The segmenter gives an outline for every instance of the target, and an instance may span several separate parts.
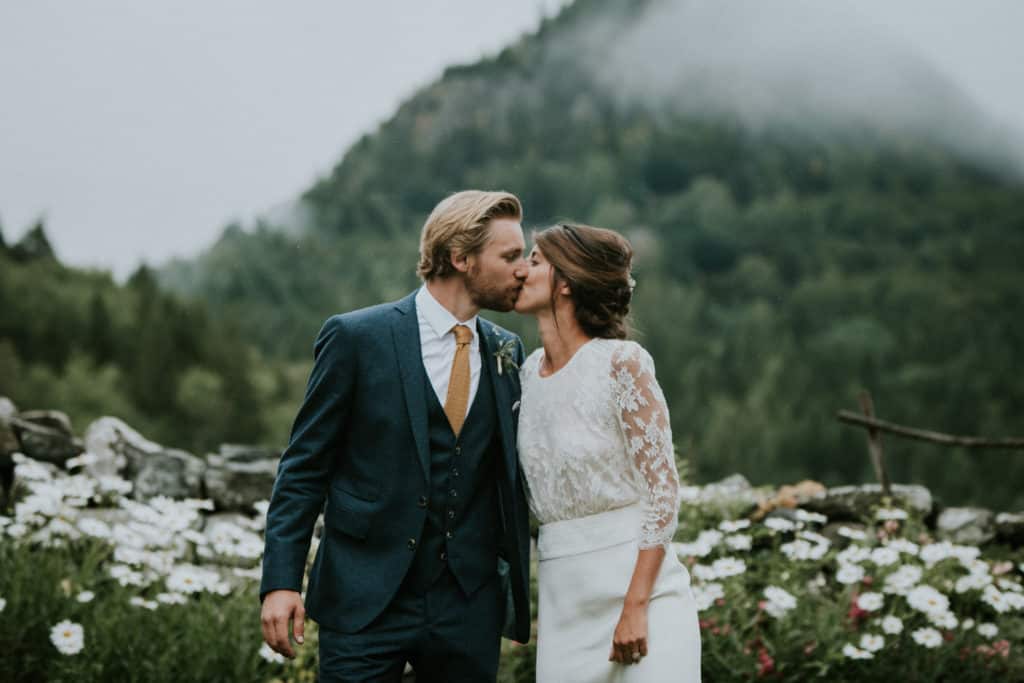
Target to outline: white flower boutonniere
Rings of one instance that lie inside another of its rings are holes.
[[[519,367],[514,358],[516,346],[514,339],[508,339],[503,342],[498,339],[499,344],[497,349],[494,353],[496,360],[498,375],[502,375],[506,367],[518,370]]]

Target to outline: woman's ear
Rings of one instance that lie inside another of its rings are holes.
[[[557,290],[559,294],[567,297],[571,297],[571,289],[568,283],[564,281],[560,282]]]

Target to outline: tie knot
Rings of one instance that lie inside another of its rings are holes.
[[[464,345],[469,344],[472,340],[472,332],[466,325],[457,324],[452,328],[456,338],[457,345]]]

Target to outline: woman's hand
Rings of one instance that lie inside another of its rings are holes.
[[[635,603],[627,601],[624,605],[620,618],[615,630],[609,660],[627,665],[639,663],[643,657],[647,655],[648,624],[647,613],[647,602]]]

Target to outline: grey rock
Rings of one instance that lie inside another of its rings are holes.
[[[260,461],[268,459],[275,459],[280,457],[281,450],[259,446],[236,444],[220,444],[217,455],[228,461],[235,462],[247,462]]]
[[[82,442],[60,427],[56,428],[42,425],[24,419],[20,417],[10,418],[9,424],[20,444],[20,450],[29,457],[38,461],[61,465],[69,459],[83,452],[84,447]]]
[[[752,487],[747,479],[739,474],[735,474],[718,481],[702,486],[697,499],[694,504],[710,509],[730,518],[743,516],[757,505],[758,501],[770,495],[774,489],[770,487]]]
[[[995,538],[996,534],[993,512],[987,509],[971,507],[952,507],[944,510],[938,517],[936,524],[936,534],[939,538],[961,544],[980,545],[988,542]]]
[[[132,468],[135,472],[133,479],[134,486],[132,497],[141,500],[146,500],[161,495],[177,499],[201,497],[203,476],[206,466],[203,460],[187,452],[173,449],[168,449],[153,453],[147,453],[134,462]]]
[[[0,420],[7,420],[17,415],[18,411],[14,403],[6,396],[0,396]]]
[[[93,476],[110,475],[124,473],[125,478],[133,478],[148,455],[164,451],[162,446],[146,439],[134,429],[118,418],[106,416],[98,419],[87,428],[85,436],[85,445],[88,452],[96,456],[97,462],[86,467],[86,472]]]
[[[207,468],[204,476],[206,496],[214,501],[216,508],[221,511],[232,510],[253,514],[253,503],[270,498],[277,470],[278,458],[243,459],[238,457],[230,458],[220,455],[210,454],[207,459]]]
[[[58,431],[68,437],[73,437],[73,432],[71,422],[69,418],[65,413],[54,410],[36,410],[19,413],[18,417],[23,420],[31,423]]]
[[[1020,513],[1013,513],[1003,512],[995,516],[995,527],[997,539],[1001,542],[1016,547],[1024,546],[1024,512]]]
[[[872,515],[872,508],[882,506],[884,497],[880,484],[867,484],[856,486],[845,486],[830,488],[823,497],[806,501],[802,507],[810,511],[826,515],[832,521],[855,521]],[[922,486],[894,484],[892,488],[892,504],[906,509],[914,514],[927,517],[933,513],[934,503],[930,490]]]

